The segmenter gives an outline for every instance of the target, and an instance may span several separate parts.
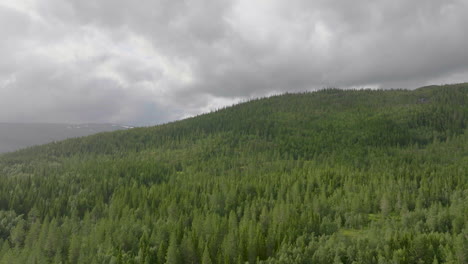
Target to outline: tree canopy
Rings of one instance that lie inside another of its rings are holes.
[[[468,263],[468,84],[423,87],[415,90],[326,90],[261,98],[199,116],[158,126],[106,133],[34,147],[0,156],[0,263],[317,263]]]

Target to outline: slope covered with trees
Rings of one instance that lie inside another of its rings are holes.
[[[0,263],[318,263],[468,263],[468,83],[458,85],[425,87],[412,91],[403,90],[377,91],[368,90],[348,91],[333,89],[301,94],[288,94],[255,100],[200,116],[159,126],[106,133],[44,145],[0,156]]]

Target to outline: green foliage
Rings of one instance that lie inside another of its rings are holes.
[[[255,100],[200,116],[159,126],[107,133],[35,147],[0,156],[0,263],[347,263],[467,263],[468,213],[468,83],[441,87],[432,86],[410,91],[345,91],[330,89],[312,93],[290,94]]]

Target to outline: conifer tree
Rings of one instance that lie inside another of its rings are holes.
[[[173,235],[170,240],[166,255],[166,264],[179,264],[180,262],[180,252],[177,243],[175,235]]]
[[[203,252],[202,260],[202,264],[212,264],[211,258],[210,255],[208,248],[208,246],[205,246],[205,248]]]

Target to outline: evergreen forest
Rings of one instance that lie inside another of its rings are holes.
[[[33,147],[0,156],[0,264],[29,263],[130,263],[139,264],[162,263],[318,263],[355,264],[360,263],[391,264],[445,263],[468,264],[468,83],[462,84],[423,87],[415,90],[346,90],[332,89],[260,98],[187,119],[157,126],[110,132]]]

